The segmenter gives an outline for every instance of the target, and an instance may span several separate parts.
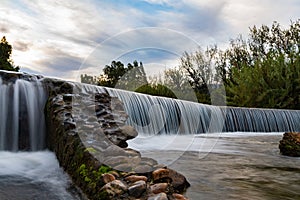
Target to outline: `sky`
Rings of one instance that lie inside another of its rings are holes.
[[[119,60],[126,64],[135,60],[143,62],[147,75],[160,74],[164,69],[178,66],[180,57],[184,51],[192,52],[200,48],[204,49],[210,45],[217,45],[222,48],[228,44],[230,39],[235,38],[241,33],[246,39],[251,26],[271,25],[273,21],[277,21],[284,27],[288,27],[291,21],[295,21],[300,18],[300,0],[294,0],[169,0],[47,0],[1,0],[0,7],[0,36],[6,36],[7,40],[13,47],[12,57],[14,64],[20,66],[23,72],[39,74],[46,76],[78,81],[81,74],[85,73],[93,75],[99,75],[105,65],[110,64],[112,60]]]

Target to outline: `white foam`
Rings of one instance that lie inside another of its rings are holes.
[[[49,151],[29,152],[14,152],[0,151],[0,176],[6,176],[23,177],[27,179],[32,183],[41,184],[47,185],[47,188],[63,197],[70,197],[66,189],[70,183],[70,179],[63,171],[60,167],[54,153]]]

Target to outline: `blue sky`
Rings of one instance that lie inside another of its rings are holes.
[[[114,59],[119,59],[125,63],[131,62],[135,59],[143,62],[148,74],[161,73],[165,68],[175,67],[178,63],[181,54],[185,51],[194,51],[199,46],[204,49],[209,45],[216,44],[221,47],[225,47],[229,40],[241,34],[246,38],[250,27],[254,25],[270,25],[273,21],[277,21],[284,26],[288,26],[291,20],[295,21],[300,18],[300,1],[296,0],[206,0],[141,0],[137,1],[121,0],[53,0],[49,1],[37,0],[1,0],[0,17],[0,36],[5,35],[7,39],[13,46],[13,53],[12,57],[16,65],[20,65],[22,71],[73,80],[77,80],[81,73],[100,74],[104,66]]]

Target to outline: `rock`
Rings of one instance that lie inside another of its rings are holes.
[[[141,196],[146,190],[147,186],[145,181],[141,180],[138,181],[134,183],[133,184],[133,185],[128,188],[129,195],[134,197],[137,198]]]
[[[113,180],[115,181],[110,182],[103,186],[100,190],[101,192],[105,192],[107,194],[111,197],[119,196],[120,195],[124,193],[127,189],[127,187],[122,181],[118,180]]]
[[[128,145],[126,141],[134,138],[138,135],[137,131],[131,126],[126,125],[119,128],[113,128],[103,127],[105,131],[104,132],[110,141],[116,145],[122,148],[126,148]]]
[[[114,175],[107,173],[103,174],[102,173],[100,180],[102,183],[106,184],[115,180],[116,180]]]
[[[167,178],[169,174],[169,170],[164,168],[159,168],[161,169],[158,169],[152,172],[152,176],[154,181],[158,181],[163,178]]]
[[[120,129],[122,133],[122,134],[126,135],[126,140],[132,139],[138,136],[138,134],[136,130],[131,126],[127,125],[120,127]]]
[[[138,164],[140,165],[136,165],[133,169],[134,172],[142,174],[152,172],[154,168],[152,168],[154,167],[146,164]]]
[[[189,200],[187,198],[180,194],[174,193],[173,195],[172,193],[172,197],[175,199],[173,200]]]
[[[141,181],[141,180],[146,182],[146,181],[149,179],[145,176],[132,175],[127,177],[126,176],[125,181],[126,181],[134,183],[134,182]]]
[[[166,194],[167,193],[159,193],[159,194],[149,197],[148,200],[168,200],[168,198]]]
[[[152,172],[153,181],[156,182],[166,182],[170,183],[175,190],[181,193],[182,192],[186,190],[186,188],[190,186],[185,177],[181,174],[171,169],[160,168]]]
[[[286,132],[285,134],[284,132],[283,138],[280,142],[279,147],[281,154],[288,156],[299,157],[300,157],[300,133],[294,132]]]
[[[168,183],[158,183],[150,186],[150,191],[154,194],[156,194],[164,192],[168,192]]]

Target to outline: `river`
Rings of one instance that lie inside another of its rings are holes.
[[[300,199],[300,158],[287,157],[280,154],[278,147],[279,142],[282,137],[282,133],[220,133],[218,134],[206,134],[195,136],[152,136],[140,138],[131,141],[130,146],[140,150],[143,156],[151,157],[185,175],[191,185],[185,194],[189,199],[196,200],[217,200],[221,199],[240,200],[262,200],[287,199],[291,200]]]

